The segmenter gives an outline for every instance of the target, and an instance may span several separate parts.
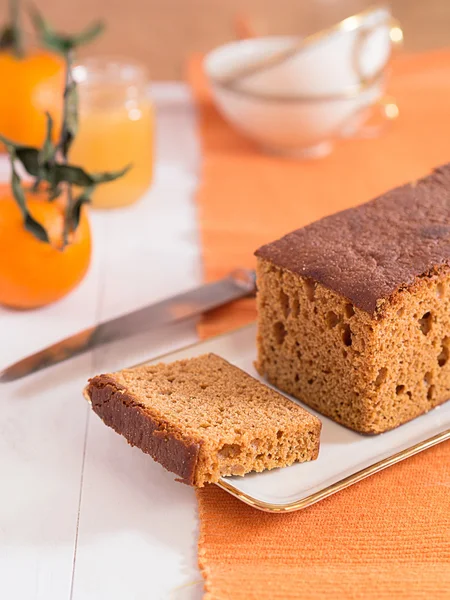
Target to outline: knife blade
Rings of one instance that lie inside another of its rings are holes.
[[[254,294],[256,290],[256,279],[254,271],[243,269],[236,269],[226,277],[216,282],[205,284],[135,311],[101,323],[62,340],[9,366],[0,373],[0,383],[12,381],[66,360],[72,357],[117,340],[127,338],[144,331],[154,329],[200,315],[205,312],[246,296]]]

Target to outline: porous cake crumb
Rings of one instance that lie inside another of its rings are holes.
[[[145,366],[97,376],[90,380],[87,391],[93,409],[106,424],[125,437],[131,445],[136,446],[150,455],[168,470],[176,473],[182,482],[200,487],[218,481],[222,475],[243,475],[251,471],[261,471],[316,459],[318,455],[321,422],[296,404],[213,353],[199,357],[178,361],[174,363]]]
[[[325,415],[346,426],[363,433],[379,433],[396,427],[424,413],[449,399],[450,393],[450,165],[444,165],[422,180],[395,189],[370,202],[323,219],[258,249],[258,369],[271,383]]]

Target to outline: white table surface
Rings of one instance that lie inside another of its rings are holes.
[[[197,517],[194,490],[175,481],[173,476],[108,428],[92,413],[80,393],[90,375],[118,369],[196,340],[195,323],[187,323],[156,334],[145,334],[84,355],[20,381],[1,385],[0,434],[0,599],[9,600],[178,600],[202,598],[202,582],[197,567]],[[157,165],[154,185],[140,203],[125,209],[91,213],[94,247],[90,273],[76,291],[57,304],[36,311],[18,312],[0,308],[0,369],[26,355],[94,323],[134,309],[200,283],[201,275],[194,198],[199,160],[194,109],[187,88],[181,84],[155,84],[153,91],[157,112]],[[0,162],[0,177],[5,177],[8,170],[5,162]]]

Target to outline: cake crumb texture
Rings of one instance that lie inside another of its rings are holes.
[[[213,353],[172,363],[144,366],[91,378],[87,391],[94,411],[111,427],[126,437],[130,444],[137,446],[179,477],[183,482],[200,487],[218,481],[221,476],[236,475],[291,465],[295,462],[313,460],[318,457],[321,422],[295,403]]]
[[[450,395],[450,163],[436,169],[427,177],[395,189],[365,204],[327,217],[257,250],[258,312],[258,349],[257,370],[274,385],[339,423],[364,433],[379,433],[396,427],[445,402]]]
[[[383,318],[374,317],[321,284],[274,266],[270,261],[258,259],[258,371],[278,388],[298,398],[314,409],[340,423],[357,431],[372,434],[392,429],[424,413],[448,400],[450,395],[450,270],[446,265],[433,274],[418,278],[413,285],[399,290],[384,307]]]

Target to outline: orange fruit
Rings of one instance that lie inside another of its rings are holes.
[[[60,130],[62,114],[62,102],[64,86],[64,62],[62,58],[55,54],[42,50],[30,51],[23,59],[18,59],[9,51],[0,51],[0,79],[2,86],[0,97],[0,133],[13,141],[22,144],[40,147],[44,141],[46,129],[46,121],[45,112],[49,111],[55,121],[54,138],[56,140]]]
[[[1,186],[0,191],[0,304],[15,308],[26,309],[42,306],[57,301],[66,295],[80,283],[88,270],[91,254],[91,239],[89,223],[85,207],[83,207],[79,225],[66,247],[62,250],[63,216],[64,210],[63,201],[49,202],[43,194],[26,192],[27,204],[30,213],[46,230],[50,239],[50,244],[40,241],[24,228],[22,215],[13,197],[9,186]]]

